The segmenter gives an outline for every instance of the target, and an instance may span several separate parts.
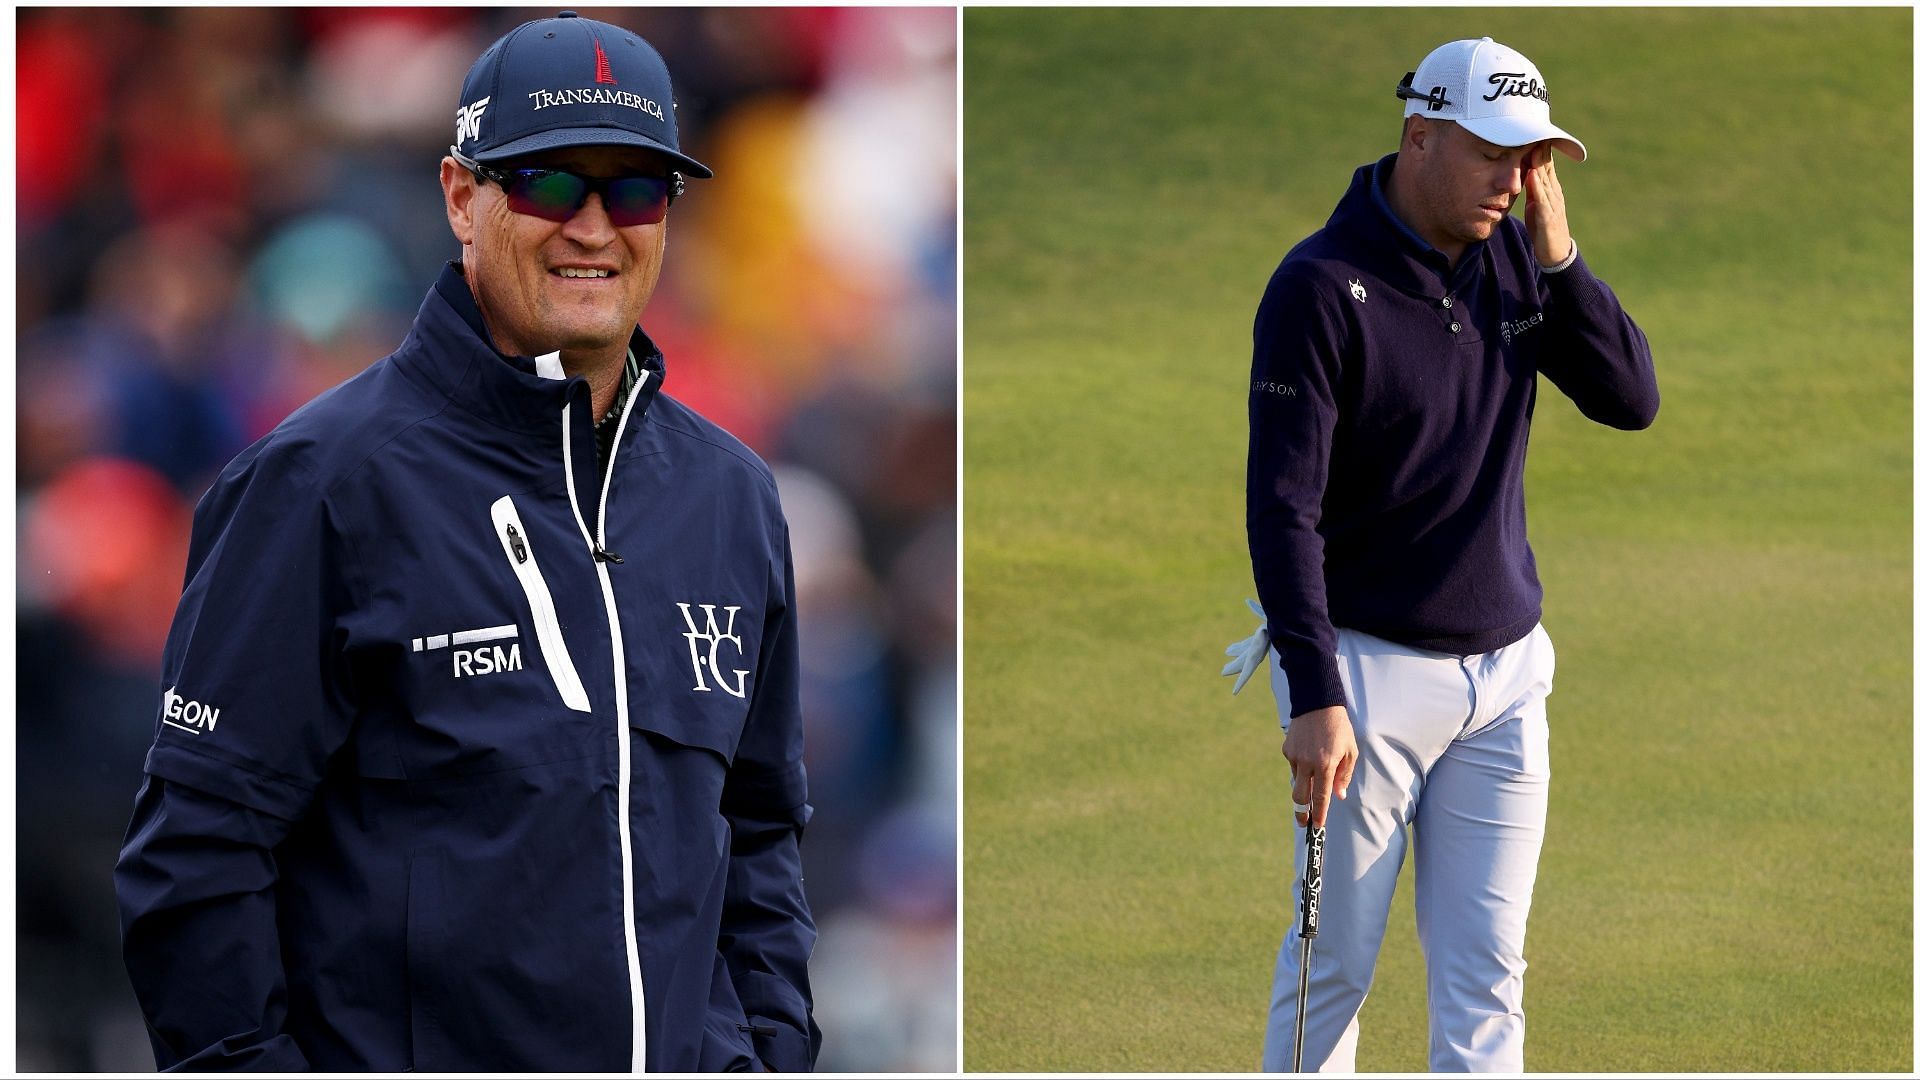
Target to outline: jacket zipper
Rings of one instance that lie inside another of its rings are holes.
[[[569,502],[598,574],[610,631],[615,691],[618,755],[619,832],[624,908],[624,937],[632,1004],[632,1072],[645,1073],[645,1020],[644,991],[635,934],[635,912],[630,802],[631,766],[625,657],[620,623],[607,565],[625,561],[605,548],[606,505],[615,460],[633,406],[651,372],[643,369],[629,394],[618,423],[602,481],[596,528],[589,530],[578,503],[573,470],[570,406],[563,406],[561,419],[563,454]]]
[[[494,530],[527,597],[532,613],[537,640],[544,660],[564,703],[572,710],[590,712],[591,707],[562,635],[551,593],[532,552],[530,538],[511,498],[503,496],[491,505],[491,514]]]

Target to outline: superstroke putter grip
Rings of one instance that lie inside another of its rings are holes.
[[[1301,900],[1302,916],[1299,936],[1304,939],[1317,937],[1326,830],[1323,826],[1308,829],[1306,864],[1302,880]]]

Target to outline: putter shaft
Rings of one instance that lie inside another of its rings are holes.
[[[1297,996],[1296,1019],[1293,1044],[1293,1054],[1292,1071],[1297,1073],[1301,1072],[1306,1004],[1309,986],[1308,972],[1310,967],[1313,942],[1311,938],[1302,938],[1300,974]]]

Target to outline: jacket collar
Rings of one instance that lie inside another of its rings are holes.
[[[1420,295],[1444,296],[1468,279],[1469,273],[1478,269],[1488,242],[1469,244],[1456,265],[1450,268],[1446,257],[1396,216],[1385,197],[1385,188],[1397,159],[1397,151],[1356,170],[1348,189],[1328,221],[1327,228],[1369,253],[1370,268],[1401,288]]]
[[[591,395],[585,379],[576,376],[557,379],[542,376],[533,357],[502,354],[493,343],[458,261],[449,261],[426,296],[407,337],[393,357],[397,366],[428,381],[462,409],[505,429],[546,441],[559,442],[561,410]],[[641,424],[665,376],[664,356],[637,325],[629,347],[649,377],[633,391],[626,443]]]

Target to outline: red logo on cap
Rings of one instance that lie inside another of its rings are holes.
[[[618,85],[610,70],[610,64],[599,39],[594,38],[594,47],[596,62],[595,82],[601,84]]]

